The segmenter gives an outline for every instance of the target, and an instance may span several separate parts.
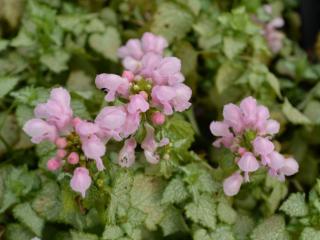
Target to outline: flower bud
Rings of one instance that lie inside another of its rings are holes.
[[[67,153],[66,151],[62,149],[58,149],[56,155],[59,159],[61,159],[65,157]]]
[[[75,165],[76,164],[79,162],[79,157],[78,153],[74,152],[71,152],[69,155],[67,160],[69,164]]]
[[[50,158],[52,159],[49,159],[47,163],[47,167],[49,171],[55,171],[61,167],[61,161],[59,159],[55,158]]]
[[[156,111],[158,112],[153,113],[151,119],[153,124],[156,125],[162,125],[165,121],[165,115],[160,112]]]
[[[59,138],[55,141],[55,143],[57,147],[57,148],[62,149],[63,149],[67,146],[67,142],[66,138],[61,137]]]
[[[130,82],[134,80],[134,74],[130,71],[125,70],[122,74],[122,77],[125,78]]]
[[[223,184],[223,188],[224,192],[227,196],[232,196],[236,195],[239,191],[242,183],[243,183],[243,178],[240,174],[240,173],[237,172],[235,173],[224,180]]]

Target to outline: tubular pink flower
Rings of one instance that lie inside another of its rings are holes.
[[[122,131],[121,133],[122,137],[126,138],[131,135],[135,133],[138,129],[140,124],[141,119],[140,116],[141,115],[137,112],[133,114],[127,114],[125,122],[123,126]]]
[[[72,119],[73,112],[70,106],[70,96],[67,90],[61,88],[56,88],[52,89],[49,100],[45,103],[38,104],[34,111],[36,117],[44,119],[49,123],[56,126],[60,131],[66,131],[70,127]]]
[[[142,112],[146,112],[149,108],[149,104],[146,100],[144,96],[144,94],[137,94],[130,96],[130,101],[127,107],[128,112],[131,114],[133,114],[137,112],[139,113]]]
[[[161,55],[163,54],[163,50],[168,46],[168,43],[166,39],[160,36],[158,36],[148,32],[144,33],[141,40],[143,52],[154,52]]]
[[[183,84],[180,83],[173,86],[173,90],[175,91],[175,96],[172,100],[171,102],[175,110],[175,111],[182,112],[188,109],[191,105],[192,104],[188,101],[190,100],[192,95],[192,91],[187,85]]]
[[[173,111],[171,103],[170,103],[174,98],[176,94],[173,88],[168,86],[156,86],[154,87],[153,87],[151,95],[152,96],[152,100],[155,105],[162,106],[164,114],[169,115],[173,114]]]
[[[257,119],[257,104],[256,100],[252,97],[251,96],[242,100],[240,104],[240,108],[243,115],[242,119],[244,123],[251,126],[255,124]]]
[[[224,192],[227,196],[233,196],[237,194],[238,193],[243,182],[243,177],[239,174],[241,173],[236,172],[224,180],[223,184],[223,188]]]
[[[232,134],[229,129],[229,125],[223,122],[213,121],[212,121],[210,125],[210,130],[213,135],[221,137],[225,136],[229,136],[232,135]]]
[[[135,149],[137,144],[134,138],[129,138],[131,139],[127,139],[124,143],[124,145],[120,151],[118,157],[118,162],[120,166],[128,168],[129,167],[135,162]]]
[[[152,78],[158,86],[159,85],[163,85],[165,84],[172,85],[183,82],[184,78],[181,72],[181,60],[175,57],[164,57],[153,72]]]
[[[233,104],[228,104],[224,106],[223,111],[224,122],[225,122],[230,125],[236,133],[238,133],[242,131],[243,127],[242,117],[241,112],[239,107]]]
[[[31,141],[36,144],[47,140],[53,142],[57,139],[57,135],[58,135],[56,127],[49,124],[45,121],[41,119],[32,119],[28,121],[27,121],[23,127],[24,132],[31,137]]]
[[[298,172],[299,168],[299,166],[296,160],[290,157],[291,158],[286,158],[284,162],[284,165],[281,167],[280,172],[286,176],[290,176],[296,174]]]
[[[86,194],[87,189],[90,187],[92,181],[90,176],[89,173],[88,169],[87,169],[83,167],[79,167],[74,170],[73,176],[70,182],[70,185],[73,190],[77,192],[81,193],[82,197],[84,198]]]
[[[128,79],[119,76],[114,74],[107,74],[103,73],[98,75],[97,76],[95,80],[96,85],[98,89],[101,89],[107,91],[107,95],[105,96],[105,100],[108,102],[113,101],[115,100],[116,94],[118,94],[124,97],[126,97],[128,94],[129,87],[129,83]]]
[[[268,155],[269,154],[274,151],[274,145],[271,141],[266,138],[265,138],[258,136],[258,138],[257,136],[253,142],[254,152],[259,155],[264,156]]]
[[[284,166],[285,162],[285,158],[279,153],[275,151],[274,151],[268,155],[269,159],[270,159],[270,163],[268,164],[271,169],[275,171],[277,171],[279,170]]]
[[[268,120],[266,124],[266,128],[265,130],[267,134],[273,135],[278,133],[280,129],[280,125],[279,122],[278,122],[274,120]]]
[[[143,50],[142,49],[141,43],[139,39],[130,39],[126,44],[126,45],[118,49],[118,56],[121,58],[131,57],[138,60],[141,59],[144,54]]]
[[[125,108],[121,106],[113,106],[111,107],[107,107],[103,108],[96,118],[95,122],[100,129],[99,136],[108,140],[112,138],[117,141],[119,141],[123,139],[120,135],[123,131],[124,126],[126,121],[127,115]]]
[[[252,153],[248,152],[242,156],[238,162],[238,165],[241,170],[245,172],[252,172],[256,171],[259,167],[259,163]]]
[[[95,135],[93,135],[88,138],[83,139],[81,140],[82,144],[82,149],[84,153],[87,158],[95,160],[97,169],[100,171],[104,170],[105,168],[102,160],[101,157],[105,155],[106,149],[105,144]]]

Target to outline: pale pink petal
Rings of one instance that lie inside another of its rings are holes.
[[[84,198],[86,194],[87,189],[90,187],[92,181],[90,176],[89,173],[88,169],[87,169],[83,167],[79,167],[74,170],[73,176],[70,182],[70,185],[73,190],[77,192],[81,193],[82,197]]]

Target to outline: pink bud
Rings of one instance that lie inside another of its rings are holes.
[[[232,196],[236,195],[239,191],[242,183],[243,183],[243,177],[239,174],[241,173],[236,172],[224,180],[223,184],[223,188],[224,192],[227,196]]]
[[[71,152],[69,155],[67,160],[69,164],[75,165],[76,164],[79,162],[79,157],[78,153],[74,152]]]
[[[67,146],[67,142],[66,138],[61,137],[59,138],[55,141],[55,143],[57,147],[57,148],[62,149],[63,149]]]
[[[130,71],[125,70],[122,74],[122,77],[125,78],[130,82],[132,82],[134,79],[134,74]]]
[[[78,117],[75,118],[73,118],[72,123],[73,126],[75,127],[80,123],[83,121]]]
[[[49,159],[47,163],[47,167],[49,171],[55,171],[61,167],[61,161],[59,159],[55,158],[50,158],[52,159]]]
[[[293,175],[298,172],[299,168],[299,166],[296,160],[290,157],[290,158],[285,159],[284,164],[285,165],[281,168],[280,172],[287,176],[289,176]]]
[[[160,112],[156,111],[158,112],[153,113],[151,119],[153,124],[156,125],[162,125],[165,121],[165,115]]]
[[[257,136],[253,142],[253,145],[255,153],[264,156],[270,154],[274,149],[274,145],[271,141],[266,138],[265,138],[258,136],[258,138]]]
[[[59,159],[61,159],[65,157],[67,153],[66,151],[62,149],[58,149],[56,155]]]
[[[248,151],[244,148],[243,147],[239,147],[237,152],[238,152],[239,155],[242,156]]]
[[[239,168],[245,172],[252,172],[256,171],[259,167],[259,163],[253,155],[252,153],[248,152],[242,156],[238,162],[238,164]]]
[[[87,169],[83,167],[79,167],[75,169],[74,172],[73,176],[70,182],[70,185],[73,190],[77,192],[80,192],[83,198],[85,197],[86,191],[90,186],[92,181],[90,176],[89,173],[88,169]]]

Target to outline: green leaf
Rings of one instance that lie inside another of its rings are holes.
[[[216,228],[216,205],[213,199],[208,195],[204,194],[199,197],[199,199],[195,202],[189,203],[189,204],[185,206],[186,214],[187,217],[196,223],[198,223],[213,230]]]
[[[32,203],[32,207],[38,215],[48,221],[56,221],[59,219],[59,215],[61,210],[61,203],[59,199],[59,187],[55,182],[51,181],[44,184],[41,190],[37,195],[35,198]]]
[[[151,26],[151,31],[156,34],[164,36],[169,42],[173,42],[174,40],[178,40],[184,37],[191,28],[192,26],[193,18],[191,14],[187,11],[172,2],[163,2],[159,4],[152,23]]]
[[[207,231],[208,230],[202,229],[197,229],[193,234],[193,239],[196,240],[213,240]]]
[[[217,90],[219,94],[223,93],[226,90],[232,85],[239,76],[241,72],[239,68],[231,62],[227,61],[220,66],[217,72],[215,81],[216,83]]]
[[[71,234],[72,240],[99,240],[98,236],[93,234],[81,232],[71,231]]]
[[[161,227],[163,232],[163,235],[166,236],[173,234],[177,232],[185,232],[189,229],[188,228],[184,220],[183,215],[179,210],[173,207],[171,207],[166,210],[165,215],[161,221],[160,224]]]
[[[246,46],[246,41],[239,39],[240,38],[225,37],[223,41],[223,50],[228,59],[232,60],[235,56],[239,55],[244,49]]]
[[[142,175],[136,175],[134,179],[133,185],[130,194],[130,201],[133,207],[139,209],[146,214],[146,218],[145,223],[148,229],[152,230],[156,230],[156,225],[160,222],[164,215],[164,207],[162,207],[160,203],[163,191],[164,185],[163,187],[163,183],[160,179],[153,177],[149,177]]]
[[[189,195],[185,186],[183,182],[180,178],[175,178],[171,180],[165,189],[162,199],[162,203],[179,203],[185,200],[188,196]]]
[[[128,172],[120,172],[114,177],[114,181],[112,185],[111,198],[110,203],[107,210],[108,218],[109,223],[115,224],[116,222],[116,214],[121,211],[122,208],[126,213],[130,205],[130,198],[129,194],[132,187],[133,182],[133,178],[131,174]]]
[[[102,238],[108,240],[115,240],[123,236],[124,235],[123,231],[119,226],[113,225],[106,225],[103,234]]]
[[[0,115],[0,123],[2,124],[0,128],[0,134],[2,138],[0,140],[0,155],[4,153],[8,150],[18,142],[19,138],[19,129],[14,115],[10,115],[5,112],[1,112]]]
[[[73,97],[71,101],[71,105],[74,115],[84,119],[86,119],[90,120],[91,118],[90,114],[87,109],[85,103],[83,99],[79,98]]]
[[[41,236],[42,234],[42,230],[44,226],[44,220],[41,218],[34,212],[29,203],[24,203],[16,206],[13,210],[13,214],[15,218],[16,218],[38,236]]]
[[[285,115],[289,121],[293,123],[294,124],[299,124],[303,125],[310,124],[311,122],[306,116],[297,109],[292,106],[288,99],[285,99],[285,101],[283,105],[282,106],[282,110]]]
[[[247,240],[249,235],[253,229],[255,225],[255,223],[253,219],[248,216],[244,215],[240,215],[238,214],[236,221],[233,227],[233,230],[235,234],[236,237],[237,235],[237,239],[242,240]]]
[[[63,71],[68,69],[68,65],[67,65],[70,58],[70,54],[62,50],[56,50],[52,53],[47,53],[41,56],[40,58],[40,62],[46,66],[49,69],[55,73],[59,73]]]
[[[29,240],[33,238],[34,236],[34,234],[27,228],[19,224],[13,223],[15,224],[10,224],[6,225],[5,236],[4,234],[6,240]]]
[[[7,49],[8,45],[9,45],[9,41],[8,40],[0,39],[0,52]]]
[[[219,227],[211,234],[211,238],[213,239],[226,240],[234,240],[236,239],[233,234],[230,228],[231,227],[225,226],[221,226]]]
[[[34,116],[33,110],[30,106],[22,104],[19,104],[17,107],[16,112],[16,116],[18,124],[21,127],[29,120],[35,117]]]
[[[307,215],[308,213],[308,207],[305,201],[305,194],[303,193],[292,193],[286,201],[281,205],[280,210],[284,212],[289,216],[294,217],[302,217]]]
[[[17,91],[11,93],[10,95],[16,98],[17,102],[21,104],[26,104],[32,106],[30,107],[34,107],[38,104],[41,103],[46,102],[49,96],[49,90],[45,88],[41,87],[36,87],[38,88],[32,87],[27,87],[20,89]]]
[[[191,145],[194,140],[194,132],[191,124],[188,122],[178,117],[173,117],[166,122],[166,124],[163,129],[163,137],[168,137],[174,149],[180,151],[187,150]]]
[[[312,121],[312,122],[316,124],[320,124],[320,103],[319,101],[311,100],[307,105],[305,109],[304,108],[304,113],[306,117]]]
[[[107,28],[103,34],[96,33],[91,35],[89,39],[89,43],[90,47],[98,53],[99,53],[107,59],[109,59],[113,61],[117,61],[118,57],[117,56],[117,49],[120,47],[121,43],[120,37],[119,33],[117,29],[113,27],[107,27]]]
[[[235,223],[237,216],[237,214],[235,210],[228,204],[224,202],[220,202],[218,205],[217,212],[217,214],[219,218],[222,222],[224,222],[228,224],[232,224]]]
[[[0,77],[0,98],[2,98],[7,94],[16,86],[19,81],[19,78],[15,77]]]
[[[320,240],[320,231],[315,229],[311,227],[308,227],[304,228],[300,236],[299,240]]]
[[[289,240],[290,238],[288,234],[285,229],[285,223],[284,218],[280,216],[275,215],[273,216],[268,218],[258,225],[253,231],[251,235],[251,239],[254,240]]]
[[[268,73],[266,77],[266,79],[269,84],[274,91],[277,95],[278,97],[282,98],[280,87],[279,81],[274,74],[270,73]]]

